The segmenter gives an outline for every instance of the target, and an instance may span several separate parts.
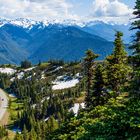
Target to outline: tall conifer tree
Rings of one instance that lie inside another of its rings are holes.
[[[133,79],[132,90],[133,94],[137,94],[136,95],[140,94],[140,0],[136,0],[136,6],[135,6],[133,14],[135,15],[135,20],[132,24],[131,30],[132,28],[132,30],[136,30],[137,31],[135,36],[133,44],[130,48],[131,49],[133,49],[133,54],[131,58],[131,61],[133,65]]]
[[[93,82],[94,80],[92,90],[91,94],[92,92],[92,97],[91,97],[92,99],[91,106],[94,107],[98,105],[102,105],[104,102],[104,96],[103,98],[104,92],[104,86],[105,84],[104,79],[103,66],[100,64],[99,63],[96,67],[94,75],[94,79]]]
[[[89,107],[91,103],[91,99],[92,93],[91,93],[93,81],[93,67],[95,59],[99,56],[93,52],[91,51],[93,50],[87,50],[86,55],[85,59],[84,57],[84,61],[85,67],[84,65],[85,69],[86,81],[87,85],[86,90],[86,99],[85,99],[87,107]]]
[[[128,79],[128,75],[130,70],[131,70],[129,66],[128,65],[128,59],[123,42],[121,38],[124,35],[120,32],[117,32],[115,36],[116,36],[114,43],[115,47],[113,53],[109,56],[108,56],[106,60],[107,64],[107,81],[109,89],[110,89],[116,93],[115,97],[116,96],[119,95],[120,91],[120,90],[124,85],[125,83]]]

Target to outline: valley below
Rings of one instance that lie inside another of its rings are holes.
[[[78,61],[82,59],[86,50],[90,48],[96,53],[101,56],[97,60],[102,60],[108,55],[112,53],[113,47],[113,43],[115,31],[124,31],[124,37],[123,39],[127,45],[130,43],[132,39],[129,29],[131,24],[124,25],[124,24],[119,25],[117,24],[111,24],[98,21],[93,21],[85,23],[81,23],[81,25],[75,22],[69,21],[68,23],[62,22],[63,23],[47,22],[40,22],[32,20],[25,19],[21,19],[11,20],[0,19],[0,64],[20,64],[20,62],[26,59],[30,60],[32,63],[36,64],[40,61],[44,62],[45,61],[53,59],[63,60],[68,62],[71,61]],[[102,34],[100,33],[100,29],[102,29]]]

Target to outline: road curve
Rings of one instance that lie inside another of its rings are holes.
[[[8,97],[7,97],[5,92],[1,89],[0,90],[0,122],[6,113],[8,106]]]

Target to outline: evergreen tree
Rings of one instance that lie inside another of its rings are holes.
[[[115,97],[117,95],[119,95],[120,91],[120,90],[124,85],[125,83],[128,79],[128,75],[131,69],[130,68],[128,65],[128,59],[123,42],[121,38],[124,35],[120,32],[117,32],[115,36],[116,36],[116,38],[114,42],[115,48],[112,54],[113,55],[108,56],[106,60],[107,60],[107,70],[106,68],[107,72],[107,78],[108,88],[112,90],[112,91],[116,93]]]
[[[4,127],[0,126],[0,139],[1,139],[6,136],[8,136],[8,133]]]
[[[23,140],[22,134],[21,136],[17,131],[15,138],[13,139],[16,140]]]
[[[92,102],[89,104],[94,107],[98,105],[100,105],[104,103],[104,96],[103,98],[104,92],[104,84],[105,86],[104,81],[104,79],[103,66],[100,64],[96,66],[94,77],[93,87],[92,87],[93,89],[91,93],[92,94],[91,96]]]
[[[91,51],[93,50],[87,50],[86,54],[86,58],[85,56],[84,61],[85,73],[87,86],[86,91],[86,99],[85,99],[87,107],[90,105],[91,99],[91,94],[90,96],[91,92],[91,91],[93,79],[92,80],[93,70],[94,60],[99,56],[93,52]]]
[[[23,61],[21,63],[21,68],[28,68],[32,66],[31,62],[27,60]]]
[[[132,24],[132,28],[130,29],[138,31],[136,33],[136,35],[132,46],[130,46],[130,49],[133,49],[133,55],[131,57],[131,61],[133,65],[133,77],[132,90],[133,94],[137,94],[136,95],[140,94],[140,0],[136,0],[136,6],[135,6],[133,14],[135,15],[135,20]]]
[[[25,125],[24,124],[23,133],[23,138],[24,140],[28,140],[28,132]]]
[[[42,135],[41,126],[39,122],[39,120],[36,125],[37,138],[39,140],[41,139],[41,133]]]
[[[37,140],[37,134],[34,129],[31,129],[30,136],[29,135],[29,140]]]
[[[58,123],[53,116],[51,116],[48,121],[47,124],[48,132],[52,132],[58,128]]]
[[[8,103],[9,109],[11,109],[11,106],[12,102],[10,97],[9,100],[9,105]]]

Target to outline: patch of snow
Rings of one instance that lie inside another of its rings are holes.
[[[33,104],[32,106],[33,110],[36,106],[36,104]]]
[[[81,79],[82,77],[80,73],[77,73],[75,76],[75,78]]]
[[[0,73],[8,74],[11,75],[15,73],[17,71],[15,69],[9,68],[0,68]]]
[[[16,98],[16,95],[14,94],[9,94],[9,97]]]
[[[19,72],[21,73],[17,73],[17,77],[19,80],[23,78],[24,76],[24,72]],[[16,77],[13,77],[9,80],[13,82],[14,81]]]
[[[32,78],[31,74],[30,76],[29,76],[25,79],[31,80]]]
[[[46,78],[44,73],[43,75],[42,73],[41,78],[41,79],[45,79]]]
[[[17,77],[18,79],[22,79],[24,76],[24,72],[19,72],[21,73],[18,73]]]
[[[49,95],[48,97],[44,97],[41,101],[42,104],[45,100],[49,100],[50,99]]]
[[[12,83],[15,79],[15,77],[12,77],[10,80]]]
[[[65,76],[58,76],[56,80],[59,80],[63,78]]]
[[[79,77],[80,75],[80,73],[78,73],[74,76]]]
[[[65,81],[54,81],[53,83],[54,85],[52,87],[53,90],[58,90],[70,88],[76,86],[77,83],[78,85],[79,81],[78,79],[71,79],[73,80]]]
[[[32,67],[32,68],[25,69],[25,70],[18,73],[16,75],[19,80],[23,78],[25,73],[25,72],[30,71],[36,67]],[[12,77],[10,80],[10,81],[14,81],[16,77]],[[32,76],[27,76],[29,77],[25,78],[30,80],[32,77]],[[35,73],[33,73],[33,77],[34,76],[37,74]],[[15,70],[15,72],[16,72],[16,71]]]
[[[48,117],[44,120],[45,122],[49,120],[49,117]]]
[[[37,67],[30,67],[32,68],[24,69],[25,72],[30,71],[36,68]]]
[[[69,111],[73,111],[76,117],[78,114],[78,113],[80,106],[83,108],[85,108],[85,103],[80,103],[82,104],[76,103],[75,103],[73,107],[69,109]]]
[[[85,108],[85,103],[84,102],[80,104],[82,108]]]
[[[64,67],[60,66],[58,67],[54,70],[51,72],[55,72],[58,71]]]
[[[80,106],[79,103],[75,103],[74,105],[75,106],[71,108],[70,111],[73,111],[76,116],[78,115],[79,107]]]

